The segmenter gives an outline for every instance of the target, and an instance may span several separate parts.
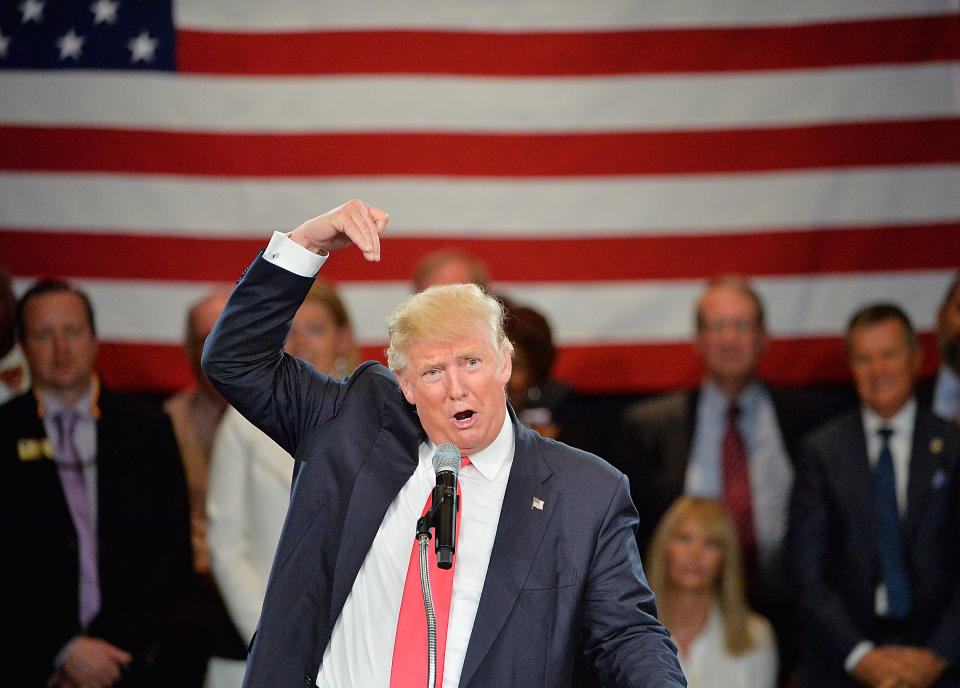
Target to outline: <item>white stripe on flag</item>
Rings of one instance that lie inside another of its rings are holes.
[[[102,175],[0,174],[0,227],[231,237],[258,237],[277,228],[286,229],[356,196],[391,213],[391,236],[540,237],[699,235],[732,232],[769,232],[777,229],[955,221],[960,215],[960,165],[932,166],[710,176],[575,178],[540,180],[492,179],[374,178],[299,180],[264,180]]]
[[[819,0],[792,0],[788,2],[752,2],[744,0],[674,0],[670,2],[639,2],[635,0],[608,0],[590,3],[579,0],[557,0],[519,3],[514,0],[494,0],[481,3],[443,0],[420,0],[415,3],[385,3],[380,0],[352,0],[348,3],[308,3],[301,0],[272,0],[268,4],[257,0],[233,0],[227,13],[220,4],[206,0],[178,0],[175,4],[175,20],[178,25],[197,29],[251,31],[302,31],[314,28],[406,28],[455,30],[459,27],[475,30],[487,29],[540,31],[554,29],[588,30],[630,27],[719,26],[761,24],[790,24],[795,22],[941,14],[957,7],[957,0]]]
[[[0,123],[218,132],[328,132],[359,131],[564,133],[757,127],[955,116],[958,102],[957,66],[953,62],[909,65],[731,74],[570,78],[456,78],[425,76],[369,77],[268,78],[204,77],[168,74],[0,72]]]

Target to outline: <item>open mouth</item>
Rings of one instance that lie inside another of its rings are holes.
[[[471,410],[466,410],[454,414],[454,418],[458,421],[464,421],[468,420],[473,417],[475,411]]]

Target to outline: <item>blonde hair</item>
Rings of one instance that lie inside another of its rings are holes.
[[[720,612],[727,650],[733,655],[739,655],[753,648],[756,642],[749,632],[747,622],[752,613],[745,599],[743,568],[739,543],[734,524],[723,506],[712,500],[696,497],[682,496],[674,502],[661,519],[653,535],[648,551],[645,567],[649,585],[655,593],[661,621],[669,629],[674,620],[670,617],[671,589],[668,584],[666,566],[666,546],[680,525],[690,519],[701,525],[709,537],[719,542],[723,550],[724,556],[715,590],[716,599]]]
[[[475,284],[437,285],[409,296],[387,319],[389,345],[386,352],[389,368],[395,373],[403,370],[407,363],[407,351],[413,339],[425,339],[439,341],[452,340],[465,334],[478,325],[487,328],[491,336],[491,344],[501,361],[513,354],[513,346],[506,336],[503,328],[504,312],[502,304]]]

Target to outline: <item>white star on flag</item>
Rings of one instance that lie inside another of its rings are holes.
[[[114,24],[117,19],[117,13],[119,6],[119,1],[105,0],[96,0],[98,1],[90,5],[90,9],[94,14],[94,26],[104,22],[110,24]]]
[[[152,62],[155,58],[155,52],[160,40],[150,37],[148,31],[142,31],[136,38],[132,39],[127,43],[127,47],[131,50],[131,64],[139,61]]]
[[[80,58],[81,52],[85,38],[77,35],[72,27],[65,35],[57,39],[56,44],[60,51],[60,61],[70,58],[77,60]]]
[[[22,15],[21,23],[25,24],[32,20],[39,23],[43,20],[44,0],[26,0],[19,5]]]
[[[7,36],[0,32],[0,58],[6,58],[11,40],[10,36]]]

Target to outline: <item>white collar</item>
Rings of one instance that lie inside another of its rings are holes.
[[[883,420],[878,414],[866,405],[861,405],[861,412],[865,431],[868,436],[875,436],[883,426],[892,429],[895,434],[905,437],[911,436],[913,431],[917,406],[915,399],[912,396],[890,420]]]

